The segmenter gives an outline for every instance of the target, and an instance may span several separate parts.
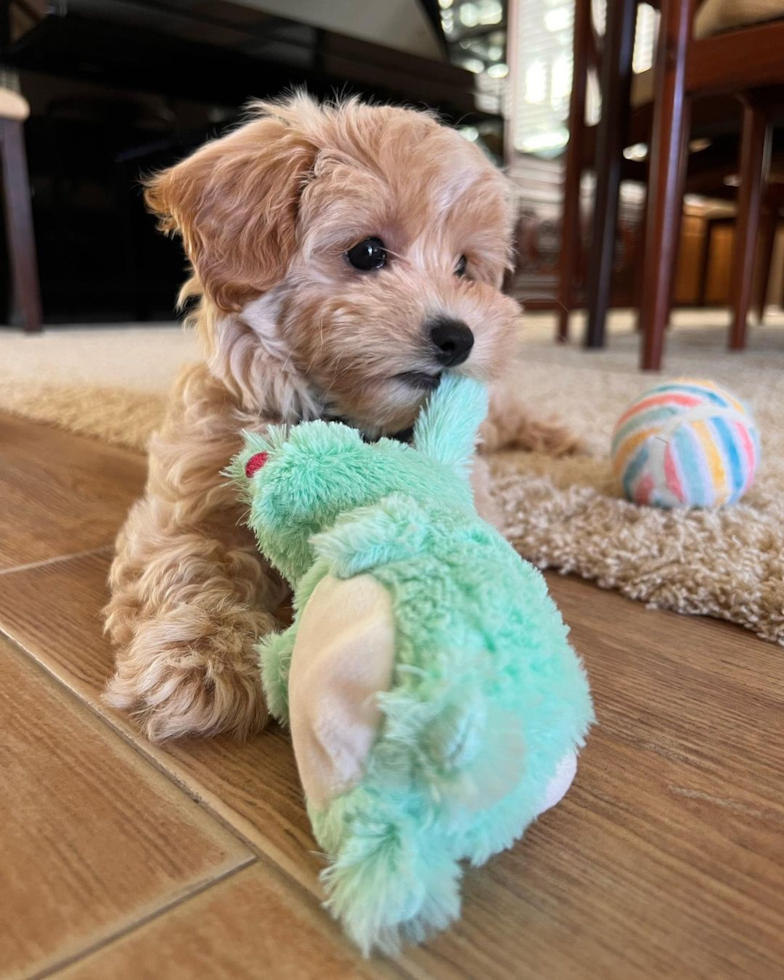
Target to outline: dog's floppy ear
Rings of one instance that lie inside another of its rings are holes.
[[[298,202],[301,191],[315,160],[316,148],[292,123],[275,117],[275,106],[261,106],[263,115],[224,137],[209,143],[175,166],[154,176],[147,183],[145,198],[150,209],[159,216],[160,229],[181,234],[188,257],[204,290],[222,310],[240,310],[246,301],[265,292],[281,279],[294,251]]]

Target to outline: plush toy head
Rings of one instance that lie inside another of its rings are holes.
[[[374,503],[395,492],[403,492],[425,507],[436,507],[441,511],[472,509],[473,503],[468,479],[478,427],[487,411],[486,387],[469,378],[445,377],[435,399],[423,410],[414,429],[413,446],[416,451],[389,438],[368,445],[357,430],[339,423],[318,421],[303,423],[293,428],[270,427],[264,435],[246,434],[246,447],[234,461],[228,473],[247,488],[246,494],[251,510],[249,523],[255,528],[261,549],[290,582],[295,583],[314,561],[310,537],[332,525],[341,513]]]

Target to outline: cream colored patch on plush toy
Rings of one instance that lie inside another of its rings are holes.
[[[292,739],[301,779],[307,797],[318,809],[362,779],[366,760],[383,718],[375,695],[390,688],[395,652],[395,631],[391,597],[385,588],[371,575],[360,575],[344,581],[328,574],[315,588],[301,617],[292,655],[289,683],[289,704]]]

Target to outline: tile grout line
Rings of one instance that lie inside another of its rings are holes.
[[[108,713],[104,714],[93,701],[86,698],[72,687],[47,664],[43,662],[15,637],[5,632],[0,625],[0,636],[28,658],[59,687],[83,707],[100,723],[116,736],[138,756],[193,802],[211,819],[248,848],[255,857],[268,862],[289,880],[318,900],[318,893],[311,889],[285,866],[266,846],[251,838],[239,827],[215,808],[212,804],[189,785],[185,778],[168,767],[157,755],[155,743],[141,744],[131,729],[126,729]]]
[[[0,569],[0,577],[19,572],[23,572],[47,566],[69,560],[102,553],[112,548],[113,544],[108,544],[96,548],[90,549],[79,552],[62,555],[5,569]]]
[[[27,980],[40,980],[54,975],[64,969],[79,962],[126,937],[137,930],[176,909],[259,862],[259,857],[253,853],[243,862],[196,886],[191,890],[109,935],[30,976]]]
[[[140,927],[247,867],[257,864],[269,865],[297,891],[301,891],[306,900],[314,901],[320,906],[319,896],[256,841],[252,840],[201,797],[181,778],[135,740],[131,733],[125,730],[108,715],[103,715],[92,702],[84,698],[13,636],[6,633],[0,627],[0,636],[28,658],[59,687],[86,709],[148,764],[192,801],[208,816],[251,851],[249,859],[167,905],[127,926],[114,934],[29,977],[28,980],[42,980],[67,967]],[[392,967],[398,976],[412,980],[422,974],[410,971],[403,955],[400,961],[388,958],[387,965]]]
[[[134,737],[107,714],[103,714],[92,701],[84,697],[16,638],[7,632],[0,625],[0,636],[27,658],[71,698],[87,710],[92,716],[159,773],[196,804],[234,837],[246,845],[258,859],[259,852],[280,867],[271,856],[261,849],[240,830],[212,808],[208,801],[199,796],[186,782],[169,769],[151,752],[143,747]],[[281,871],[286,872],[281,866]]]

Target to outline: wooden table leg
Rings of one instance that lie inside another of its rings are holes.
[[[690,107],[685,91],[686,54],[692,26],[691,20],[692,4],[681,0],[662,0],[662,16],[657,59],[655,104],[650,158],[646,247],[646,276],[640,310],[643,338],[641,365],[644,371],[661,369],[665,328],[669,317],[682,204],[682,192],[688,146]]]
[[[581,248],[580,194],[588,64],[587,49],[590,26],[590,0],[577,0],[575,7],[573,56],[573,84],[570,97],[569,118],[569,139],[567,145],[563,184],[563,208],[561,238],[561,250],[559,259],[558,316],[558,327],[556,339],[562,343],[568,341],[569,319],[574,303],[575,283]]]
[[[607,20],[601,70],[602,111],[597,133],[595,162],[596,184],[588,285],[589,289],[588,318],[585,346],[591,348],[604,347],[606,318],[608,312],[614,259],[623,151],[628,130],[633,48],[637,6],[636,0],[615,0],[607,5]]]
[[[740,179],[732,274],[733,320],[730,333],[729,346],[732,351],[745,349],[748,312],[751,301],[754,272],[754,264],[762,198],[769,171],[770,161],[772,128],[765,108],[752,104],[746,104],[744,108],[741,148]]]
[[[0,154],[2,165],[7,235],[15,302],[21,310],[26,331],[39,331],[42,327],[42,315],[30,192],[24,142],[23,124],[16,120],[0,119]]]
[[[761,223],[755,268],[754,294],[752,301],[752,318],[758,324],[762,324],[764,316],[770,280],[770,274],[776,233],[778,222],[778,209],[774,207],[768,207],[763,209],[761,216]]]

